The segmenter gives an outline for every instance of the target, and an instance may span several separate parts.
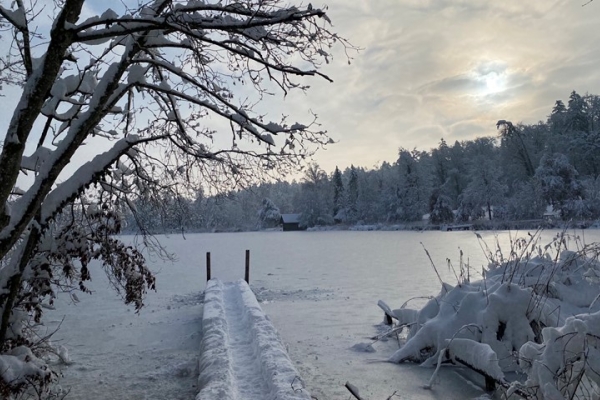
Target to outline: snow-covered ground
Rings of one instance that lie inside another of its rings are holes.
[[[348,392],[343,386],[347,380],[362,390],[360,395],[373,400],[388,398],[395,390],[401,398],[422,399],[460,399],[484,396],[481,387],[466,378],[459,368],[442,368],[438,384],[431,390],[424,390],[433,370],[384,362],[397,347],[395,340],[373,344],[374,352],[366,352],[370,337],[381,331],[382,312],[377,306],[377,298],[385,299],[395,308],[410,297],[434,295],[439,291],[439,283],[419,242],[427,247],[444,280],[453,281],[453,273],[444,267],[446,256],[456,261],[459,246],[473,266],[481,266],[486,261],[472,232],[261,232],[256,233],[207,234],[161,237],[163,244],[178,256],[178,261],[173,263],[151,257],[150,261],[157,274],[157,292],[148,295],[145,307],[139,315],[120,303],[97,267],[93,271],[93,296],[78,294],[79,302],[73,305],[70,296],[62,295],[56,309],[46,315],[48,329],[53,329],[64,319],[54,341],[68,348],[72,363],[64,368],[63,388],[70,391],[70,399],[194,399],[197,393],[198,360],[202,328],[202,299],[200,295],[205,286],[204,252],[211,251],[213,276],[226,281],[237,280],[243,276],[244,250],[251,249],[251,285],[262,307],[279,331],[291,358],[309,392],[320,399],[348,399]],[[588,241],[600,239],[600,231],[585,231]],[[498,240],[507,242],[509,234],[501,233]],[[491,242],[495,234],[481,233]]]
[[[70,392],[68,399],[113,399],[176,400],[193,399],[197,393],[198,353],[202,327],[202,306],[199,292],[181,295],[161,293],[148,296],[147,305],[138,316],[132,308],[124,306],[101,275],[101,271],[95,271],[94,286],[96,292],[91,296],[79,294],[80,303],[75,304],[64,304],[71,302],[66,297],[58,302],[56,311],[47,312],[48,330],[53,330],[61,324],[54,343],[67,347],[71,364],[63,368],[62,389]]]

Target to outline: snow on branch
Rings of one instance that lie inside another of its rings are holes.
[[[21,6],[18,6],[16,10],[11,10],[4,7],[0,5],[0,16],[5,19],[10,23],[17,29],[20,31],[23,31],[27,29],[27,22],[26,18],[25,11]]]
[[[53,217],[67,202],[72,200],[81,193],[84,189],[97,180],[106,170],[111,165],[117,161],[119,157],[126,153],[129,149],[138,144],[163,139],[160,137],[156,137],[143,139],[133,135],[127,137],[116,142],[110,150],[96,156],[90,161],[81,166],[76,173],[60,184],[47,195],[41,209],[41,220],[43,224]]]
[[[150,18],[139,16],[134,17],[128,16],[117,18],[110,15],[106,18],[98,18],[94,17],[71,29],[77,34],[77,41],[83,42],[92,41],[105,38],[144,32],[157,29],[172,30],[180,30],[184,25],[194,30],[247,30],[253,28],[287,23],[305,20],[314,17],[323,17],[327,15],[321,10],[307,10],[301,11],[293,7],[287,10],[282,10],[268,14],[263,13],[259,16],[255,13],[247,16],[245,20],[237,19],[231,16],[236,14],[240,15],[227,6],[214,6],[203,10],[190,8],[186,10],[179,8],[173,13],[168,13]],[[213,11],[214,15],[204,16],[197,11]],[[104,28],[93,29],[100,26]]]

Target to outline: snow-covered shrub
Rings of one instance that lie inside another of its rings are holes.
[[[437,198],[431,211],[429,219],[432,224],[440,224],[453,222],[454,218],[454,214],[452,208],[452,201],[448,196],[444,195],[439,195]]]
[[[388,358],[392,362],[412,361],[431,366],[448,357],[452,359],[458,358],[508,386],[497,371],[523,371],[529,375],[526,384],[514,384],[512,389],[535,399],[574,398],[597,398],[600,394],[600,289],[600,245],[581,246],[575,251],[566,250],[567,236],[559,235],[549,244],[543,247],[538,244],[538,234],[529,237],[515,240],[506,258],[499,248],[489,254],[490,263],[481,280],[469,282],[463,278],[454,286],[444,284],[439,294],[428,301],[422,309],[401,313],[395,309],[399,323],[410,327],[406,343]],[[489,348],[481,348],[482,354],[486,354],[486,362],[473,363],[464,347],[470,344],[475,351],[481,343]],[[409,321],[405,316],[413,316]]]
[[[279,208],[275,204],[272,200],[268,198],[264,198],[262,202],[262,206],[258,213],[258,217],[260,222],[261,227],[272,227],[276,226],[280,223],[281,215]]]
[[[115,237],[121,230],[121,216],[109,207],[108,203],[87,205],[82,202],[75,204],[71,203],[55,218],[53,223],[42,233],[37,234],[37,244],[23,270],[19,286],[10,286],[15,291],[9,320],[1,322],[0,331],[4,339],[0,358],[0,393],[20,393],[34,386],[37,393],[47,394],[50,389],[49,385],[56,377],[45,362],[51,353],[58,354],[62,350],[54,348],[47,337],[41,339],[36,330],[41,321],[44,308],[53,307],[57,292],[68,292],[77,301],[76,291],[89,292],[85,283],[92,279],[88,266],[92,260],[101,260],[109,280],[127,304],[133,304],[136,310],[141,310],[144,295],[148,289],[154,289],[155,279],[152,273],[147,269],[143,255],[134,247],[126,245]],[[0,294],[0,300],[6,301],[10,292]]]
[[[533,391],[535,399],[561,399],[568,398],[595,399],[600,398],[600,311],[567,317],[563,325],[556,327],[545,327],[542,332],[542,343],[528,342],[521,347],[519,354],[520,365],[529,378],[523,386]]]
[[[22,392],[28,387],[33,385],[42,388],[48,385],[52,378],[52,374],[45,362],[37,358],[28,347],[22,346],[18,346],[0,355],[0,395],[2,399],[10,399],[12,395]]]

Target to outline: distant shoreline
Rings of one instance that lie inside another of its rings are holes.
[[[343,224],[315,226],[306,229],[307,232],[338,231],[437,231],[441,230],[456,231],[460,230],[483,231],[508,230],[527,230],[568,229],[600,229],[600,221],[558,221],[558,222],[539,220],[509,221],[484,221],[480,220],[471,222],[464,224],[447,224],[409,223],[400,224],[388,223],[358,224]],[[276,228],[258,229],[248,229],[238,228],[203,230],[170,230],[151,232],[152,235],[173,234],[218,233],[266,232],[275,232],[282,231],[281,226]],[[470,229],[443,229],[443,227],[452,227],[457,225],[470,225]],[[130,231],[123,231],[122,235],[134,235],[139,234],[142,232]]]

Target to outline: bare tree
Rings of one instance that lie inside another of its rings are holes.
[[[93,258],[103,259],[117,288],[125,290],[125,300],[141,307],[143,293],[155,283],[138,250],[122,244],[111,236],[119,231],[119,211],[129,208],[135,213],[132,200],[170,189],[176,196],[195,191],[201,186],[241,184],[290,171],[330,140],[313,119],[307,123],[271,122],[253,110],[253,105],[276,91],[307,90],[303,76],[318,76],[330,81],[318,68],[331,57],[331,47],[337,44],[348,50],[349,44],[327,28],[329,20],[322,8],[286,6],[279,0],[226,0],[218,2],[163,0],[148,1],[125,10],[122,15],[110,9],[84,20],[84,0],[57,0],[53,3],[17,0],[0,5],[0,20],[4,36],[13,35],[10,49],[0,56],[0,84],[18,86],[21,94],[5,135],[0,158],[0,357],[19,357],[11,352],[20,345],[29,343],[21,326],[30,314],[39,319],[41,299],[54,296],[55,287],[86,289],[84,283],[89,278],[88,263]],[[82,151],[90,160],[76,168],[68,165],[73,157],[81,157]],[[15,386],[0,373],[0,391]]]

